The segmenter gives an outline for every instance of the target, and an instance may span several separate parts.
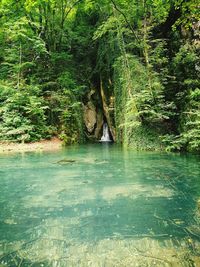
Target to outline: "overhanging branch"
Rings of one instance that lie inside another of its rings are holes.
[[[115,2],[116,1],[112,0],[111,1],[114,7],[124,18],[124,19],[128,25],[134,36],[137,41],[138,41],[138,38],[131,24],[127,18],[124,12],[120,9],[119,8]]]

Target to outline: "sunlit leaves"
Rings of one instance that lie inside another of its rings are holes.
[[[175,8],[181,11],[181,16],[176,22],[174,26],[178,26],[181,25],[188,29],[192,27],[192,25],[200,20],[200,5],[198,0],[192,0],[188,1],[180,0],[174,0]],[[174,28],[175,30],[175,27]]]
[[[112,16],[110,17],[105,21],[101,24],[94,34],[93,39],[95,40],[102,37],[105,34],[111,31],[116,31],[117,26],[118,22],[118,19],[115,17]]]

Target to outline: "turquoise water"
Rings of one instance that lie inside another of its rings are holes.
[[[162,153],[126,151],[116,145],[99,144],[67,148],[60,152],[48,153],[32,153],[0,155],[0,266],[121,266],[200,266],[200,168],[198,156],[169,154]]]

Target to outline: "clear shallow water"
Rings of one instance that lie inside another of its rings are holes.
[[[109,266],[200,266],[200,172],[199,157],[191,155],[179,155],[160,153],[125,151],[114,145],[99,144],[93,145],[74,147],[55,153],[33,153],[6,155],[0,155],[0,266]]]

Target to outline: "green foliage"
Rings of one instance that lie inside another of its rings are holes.
[[[196,50],[194,46],[188,43],[187,43],[183,45],[182,45],[179,50],[176,54],[173,60],[173,65],[172,65],[177,78],[177,80],[183,82],[179,85],[182,86],[184,86],[184,80],[189,79],[187,78],[196,80],[197,74],[197,72],[196,67],[199,61],[199,57]]]
[[[190,92],[188,96],[188,103],[186,109],[184,113],[184,120],[183,131],[181,134],[181,138],[186,141],[185,142],[186,148],[190,151],[200,151],[200,88],[196,88],[195,90]]]
[[[182,150],[194,152],[200,152],[200,89],[196,88],[193,92],[192,90],[187,97],[188,100],[185,111],[182,114],[180,135],[175,136],[171,136],[168,141],[168,144],[167,149],[170,150],[176,150],[180,151]]]
[[[43,99],[39,96],[39,92],[38,88],[31,87],[27,87],[18,91],[17,91],[8,85],[6,86],[1,84],[0,97],[0,140],[6,140],[26,142],[34,141],[50,137],[50,127],[47,126],[45,113],[48,108],[45,104]]]
[[[135,148],[157,149],[162,147],[160,140],[166,145],[169,150],[178,150],[199,151],[200,130],[199,91],[200,86],[199,79],[199,5],[196,0],[185,1],[181,0],[164,1],[160,0],[104,0],[100,1],[88,0],[59,1],[55,0],[5,0],[0,2],[0,134],[0,140],[24,141],[28,142],[57,135],[67,144],[75,143],[84,141],[83,111],[82,107],[88,100],[88,92],[95,87],[95,94],[90,96],[97,106],[96,108],[102,112],[102,85],[110,118],[113,118],[113,104],[109,99],[114,99],[115,124],[117,131],[117,141]]]
[[[32,73],[36,69],[37,59],[38,58],[47,53],[44,41],[39,37],[34,35],[29,25],[30,21],[25,17],[17,18],[17,16],[15,21],[10,21],[4,24],[4,28],[0,29],[4,34],[4,45],[2,48],[4,52],[2,56],[2,64],[3,68],[0,71],[0,75],[1,79],[8,79],[12,80],[14,87],[19,87],[28,79],[29,79],[28,75]]]
[[[120,69],[123,64],[123,58],[119,58],[115,65],[116,72],[115,74],[116,86],[115,84],[116,110],[116,117],[121,119],[116,120],[123,133],[123,137],[124,142],[128,144],[132,137],[132,133],[135,132],[138,127],[141,128],[142,125],[150,125],[156,127],[165,120],[168,120],[171,108],[171,106],[165,101],[164,103],[163,87],[160,82],[158,74],[154,72],[151,72],[151,88],[149,85],[149,73],[143,64],[136,58],[129,55],[126,55],[128,62],[130,72],[128,77],[126,68]]]
[[[76,100],[75,96],[70,90],[64,89],[63,91],[53,92],[48,100],[49,108],[49,116],[48,114],[50,124],[57,127],[57,132],[59,136],[64,142],[66,144],[70,144],[83,142],[84,139],[83,128],[82,107],[80,102]]]
[[[1,17],[0,38],[2,39],[1,46],[3,52],[0,56],[1,64],[0,73],[1,85],[2,85],[0,102],[1,110],[0,114],[1,126],[0,132],[2,140],[21,141],[29,142],[51,137],[53,135],[59,135],[69,143],[76,142],[81,142],[83,138],[82,127],[82,109],[80,104],[83,88],[77,82],[72,59],[72,55],[69,51],[71,48],[71,37],[68,39],[68,31],[75,15],[77,1],[61,1],[39,1],[21,1],[17,2],[11,1],[5,1],[1,2]]]
[[[137,150],[142,151],[158,151],[165,150],[165,146],[160,137],[163,133],[158,129],[154,127],[151,127],[151,125],[138,125],[140,126],[134,128],[130,133],[129,138],[126,143],[125,146]]]
[[[175,102],[178,108],[179,112],[177,127],[177,133],[165,136],[163,141],[167,146],[167,150],[184,151],[200,152],[200,130],[199,126],[200,122],[200,107],[199,103],[200,99],[200,92],[199,94],[200,83],[199,76],[200,78],[199,65],[198,48],[193,44],[188,42],[182,45],[181,45],[178,51],[172,61],[173,73],[176,78],[176,90],[174,90],[175,95],[174,96]]]
[[[175,27],[181,25],[188,29],[192,27],[193,23],[194,23],[200,20],[199,2],[196,0],[185,1],[181,0],[174,0],[174,2],[176,9],[181,11],[181,15],[174,25],[174,30],[175,28]]]

